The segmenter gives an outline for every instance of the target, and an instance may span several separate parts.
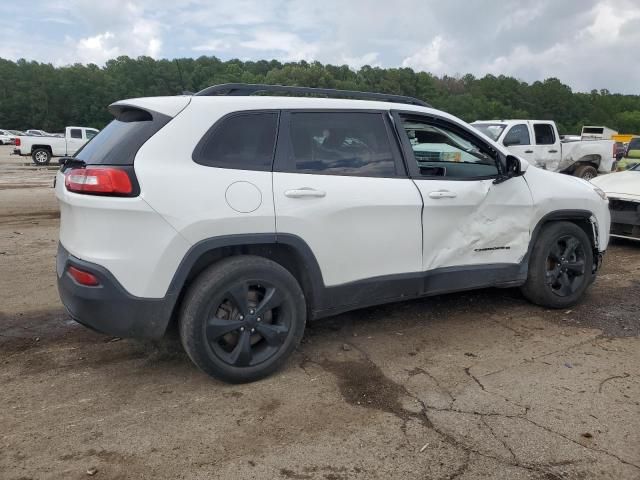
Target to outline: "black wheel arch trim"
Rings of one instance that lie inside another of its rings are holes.
[[[182,292],[184,286],[196,263],[207,253],[224,247],[270,245],[285,245],[294,249],[304,260],[304,265],[310,280],[313,298],[322,302],[325,287],[321,271],[317,260],[311,249],[306,242],[296,235],[288,234],[264,233],[257,233],[253,234],[239,234],[219,236],[201,240],[190,248],[181,261],[168,288],[167,295],[171,295],[174,299],[174,303]]]

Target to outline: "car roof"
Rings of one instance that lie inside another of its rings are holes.
[[[403,103],[381,101],[334,98],[302,97],[274,96],[221,96],[184,96],[162,97],[146,97],[123,100],[113,103],[111,107],[124,106],[135,106],[156,111],[171,116],[175,116],[190,103],[195,104],[217,106],[224,110],[233,111],[256,110],[306,109],[361,110],[381,110],[385,111],[394,110],[431,114],[456,120],[453,116],[433,108]]]

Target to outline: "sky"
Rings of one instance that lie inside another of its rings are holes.
[[[301,60],[348,65],[355,70],[366,65],[385,67],[407,67],[440,75],[488,74],[513,76],[528,82],[556,77],[577,91],[607,89],[614,93],[640,94],[640,62],[637,55],[640,42],[640,0],[300,0],[296,1],[280,0],[24,0],[20,2],[3,2],[0,20],[0,57],[14,60],[21,58],[51,63],[58,66],[81,62],[102,65],[107,60],[122,55],[162,58],[214,56],[224,59],[297,61]]]

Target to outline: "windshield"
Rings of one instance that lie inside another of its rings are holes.
[[[486,135],[494,141],[497,141],[507,125],[500,123],[472,123],[471,125],[476,129]]]

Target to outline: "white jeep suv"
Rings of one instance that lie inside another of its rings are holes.
[[[608,242],[610,219],[605,194],[581,179],[533,168],[464,122],[415,99],[391,95],[278,86],[229,84],[208,88],[194,95],[123,100],[110,105],[114,120],[71,158],[64,158],[55,187],[61,210],[60,244],[57,259],[58,288],[63,302],[74,320],[100,331],[126,337],[161,337],[171,321],[178,321],[183,346],[195,364],[209,374],[230,382],[252,381],[270,374],[285,362],[302,338],[306,321],[366,306],[481,287],[520,287],[526,298],[545,307],[564,308],[577,303],[594,278]]]

